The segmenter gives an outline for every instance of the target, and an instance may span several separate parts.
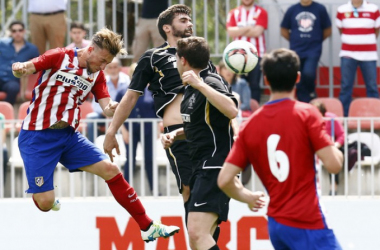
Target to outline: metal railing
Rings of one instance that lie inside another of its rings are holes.
[[[358,141],[358,159],[353,170],[348,171],[348,153],[344,155],[344,166],[339,175],[341,183],[338,187],[338,195],[351,196],[371,196],[380,195],[380,185],[376,178],[380,178],[380,143],[379,130],[380,118],[335,118],[342,122],[346,135],[344,147],[347,152],[350,138]],[[137,150],[136,162],[137,168],[133,168],[132,161],[127,161],[129,176],[133,176],[129,181],[140,196],[179,196],[175,178],[168,163],[165,153],[157,137],[153,136],[152,140],[153,150],[153,187],[151,191],[146,175],[144,151],[144,139]],[[20,120],[5,120],[7,133],[6,144],[10,158],[7,170],[3,174],[3,167],[0,168],[0,198],[7,197],[27,197],[25,191],[28,187],[21,157],[18,151],[17,139]],[[86,197],[109,196],[110,193],[106,184],[101,178],[84,172],[70,174],[65,167],[58,163],[55,173],[54,181],[57,197]],[[159,135],[158,124],[160,119],[128,119],[130,139],[131,142],[134,136],[132,123],[139,123],[142,128],[144,124],[152,123],[152,135]],[[132,143],[128,143],[129,151],[128,157],[120,134],[118,134],[118,141],[122,153],[115,161],[124,173],[125,159],[132,159]],[[244,172],[241,178],[246,180],[246,186],[254,190],[265,190],[256,174],[252,170],[252,174]],[[321,195],[328,195],[330,188],[330,180],[326,170],[321,167],[318,172]],[[87,133],[85,124],[94,123],[95,139],[100,137],[97,133],[97,125],[103,123],[107,124],[110,120],[94,120],[82,120],[81,130],[84,135]],[[361,159],[360,144],[364,143],[371,149],[371,156]],[[366,121],[370,121],[367,129],[363,129],[361,125]],[[102,141],[94,141],[102,151]],[[146,132],[141,128],[140,137],[144,138]],[[0,159],[2,164],[2,146],[0,146]],[[334,195],[334,185],[332,185],[332,195]],[[334,176],[330,179],[333,184]],[[5,183],[2,181],[5,174]],[[4,131],[0,130],[0,135]],[[351,136],[356,133],[355,137]]]
[[[121,0],[67,0],[67,10],[66,15],[69,24],[72,21],[79,21],[85,23],[88,29],[88,36],[91,37],[95,31],[102,27],[106,26],[123,35],[129,55],[125,57],[129,59],[133,58],[133,51],[130,50],[132,44],[134,27],[140,17],[141,1]],[[240,4],[240,0],[168,0],[169,4],[174,4],[181,3],[192,7],[192,17],[194,24],[194,35],[202,36],[206,38],[210,45],[212,58],[216,62],[220,59],[224,48],[231,40],[226,31],[225,25],[228,11]],[[341,42],[339,33],[334,23],[336,12],[338,6],[347,2],[346,0],[321,0],[319,2],[325,5],[329,14],[332,24],[332,36],[324,42],[322,55],[320,61],[320,66],[328,69],[328,75],[318,75],[317,84],[317,88],[326,88],[329,92],[329,97],[334,96],[334,89],[340,88],[340,84],[336,84],[333,82],[340,82],[340,78],[334,74],[334,68],[340,65],[339,54]],[[269,1],[259,0],[259,4],[265,8],[268,12],[269,17],[268,28],[265,33],[266,37],[267,50],[270,50],[281,47],[288,47],[288,43],[280,34],[280,23],[285,12],[290,5],[300,2],[297,0],[275,0]],[[4,36],[10,22],[15,19],[20,19],[28,26],[27,0],[0,0],[0,11],[1,29],[0,37]],[[380,5],[380,0],[373,0],[372,3]],[[364,88],[364,85],[358,85],[356,80],[356,87]],[[67,34],[67,43],[71,40]],[[66,35],[70,29],[68,24]]]

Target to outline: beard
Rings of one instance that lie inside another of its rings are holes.
[[[191,27],[186,29],[182,31],[175,28],[175,26],[172,26],[173,30],[173,36],[176,37],[184,38],[192,36],[193,32]]]

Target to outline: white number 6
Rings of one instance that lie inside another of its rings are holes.
[[[277,178],[279,182],[284,182],[287,178],[289,174],[289,161],[288,157],[285,152],[276,149],[280,139],[280,136],[276,134],[273,134],[268,137],[267,144],[267,152],[271,173]]]

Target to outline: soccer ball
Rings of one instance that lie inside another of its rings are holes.
[[[253,70],[256,66],[258,62],[258,56],[256,47],[251,43],[246,41],[240,40],[236,40],[227,45],[223,53],[223,59],[224,63],[228,69],[237,74],[242,74],[247,73]]]

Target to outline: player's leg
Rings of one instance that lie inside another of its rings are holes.
[[[44,16],[32,14],[30,14],[29,24],[29,28],[31,37],[31,42],[35,45],[36,45],[38,49],[40,54],[43,54],[46,50],[46,43],[47,37],[44,26]]]
[[[217,245],[212,236],[213,230],[217,226],[218,215],[214,213],[210,212],[190,212],[188,220],[188,229],[190,245],[192,249],[204,250],[213,249],[220,249],[218,248],[212,248]]]
[[[66,31],[67,24],[66,23],[66,18],[64,13],[57,13],[59,14],[52,15],[47,17],[49,24],[46,25],[47,36],[49,43],[49,49],[53,49],[58,47],[62,47],[64,46]]]
[[[106,155],[100,151],[97,147],[81,134],[77,132],[73,132],[70,138],[70,142],[66,147],[66,149],[62,155],[60,162],[71,171],[82,170],[99,176],[105,180],[109,187],[113,195],[119,204],[126,209],[139,225],[142,232],[142,236],[143,240],[150,241],[154,240],[159,237],[168,237],[179,231],[179,228],[174,226],[167,226],[163,225],[159,222],[155,222],[149,218],[145,211],[145,209],[138,197],[135,191],[124,178],[118,167],[113,163],[108,160]]]
[[[33,193],[33,200],[37,207],[42,211],[48,211],[54,207],[55,203],[54,189],[53,180],[54,170],[61,156],[64,145],[65,147],[67,130],[65,129],[59,130],[45,129],[47,130],[33,131],[21,130],[18,140],[20,152],[23,160],[29,187],[27,191],[29,193]],[[54,210],[59,209],[59,207],[55,207]]]

